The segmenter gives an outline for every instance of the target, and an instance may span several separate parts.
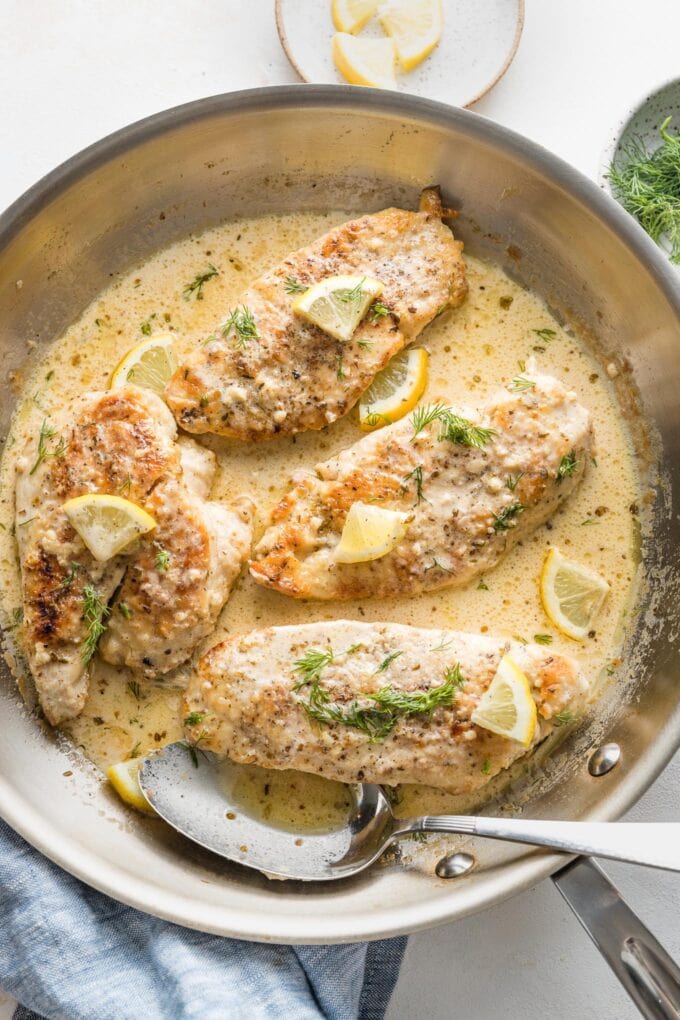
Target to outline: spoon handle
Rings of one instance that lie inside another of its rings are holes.
[[[406,820],[393,834],[393,839],[415,832],[438,832],[459,833],[544,847],[558,852],[619,860],[674,871],[680,871],[680,823],[590,822],[550,821],[468,816],[425,816],[419,819]]]

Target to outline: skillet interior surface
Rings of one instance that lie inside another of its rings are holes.
[[[641,469],[649,481],[649,502],[642,509],[644,591],[632,619],[625,664],[616,687],[605,691],[589,723],[565,741],[545,766],[531,769],[511,795],[528,816],[613,819],[633,803],[670,759],[680,734],[680,695],[675,677],[680,616],[677,557],[680,420],[680,297],[676,279],[660,253],[631,219],[591,183],[544,150],[475,114],[406,96],[328,85],[263,89],[206,99],[150,118],[107,138],[64,164],[27,193],[0,220],[0,314],[3,358],[1,424],[5,436],[18,391],[40,349],[56,338],[115,275],[177,239],[238,215],[351,207],[372,210],[392,204],[414,206],[421,187],[440,182],[447,203],[462,209],[456,230],[474,254],[494,260],[520,282],[542,295],[559,318],[594,339],[604,364],[615,363],[622,405],[629,410]],[[10,670],[2,663],[0,727],[4,751],[0,772],[0,814],[33,845],[84,881],[134,906],[182,924],[225,935],[280,942],[351,941],[417,930],[480,909],[538,881],[563,863],[563,857],[507,845],[458,840],[455,847],[472,848],[480,866],[466,877],[447,884],[432,874],[443,847],[421,848],[418,868],[392,864],[333,887],[274,882],[214,858],[169,832],[162,823],[132,816],[77,753],[41,727],[20,702]],[[588,754],[605,739],[620,742],[623,762],[608,776],[595,780],[587,772]]]

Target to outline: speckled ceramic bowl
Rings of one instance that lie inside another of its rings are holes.
[[[669,80],[651,93],[646,93],[639,102],[627,110],[625,114],[618,122],[602,154],[598,172],[599,183],[607,191],[615,197],[607,175],[612,162],[617,161],[631,141],[639,138],[649,150],[658,147],[660,140],[660,128],[666,118],[672,116],[670,130],[680,132],[680,78]],[[660,247],[668,253],[670,248],[661,241]]]

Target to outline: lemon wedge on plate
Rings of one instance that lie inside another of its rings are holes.
[[[412,70],[430,54],[440,40],[443,32],[443,16],[441,0],[389,0],[379,8],[378,14],[381,25],[394,42],[400,65],[406,71]]]
[[[411,348],[399,352],[382,371],[377,374],[372,384],[362,396],[359,407],[360,428],[369,431],[399,420],[413,409],[422,395],[427,384],[428,360],[427,351],[421,348]]]
[[[338,275],[329,277],[314,285],[293,301],[292,308],[294,312],[320,328],[329,335],[341,341],[349,341],[372,303],[382,292],[382,283],[367,276]]]
[[[156,814],[142,793],[139,783],[139,771],[145,760],[145,756],[139,756],[116,764],[108,768],[107,777],[114,788],[123,801],[139,810],[149,814]]]
[[[381,38],[358,37],[341,31],[332,38],[332,53],[334,62],[338,70],[348,83],[358,85],[387,89],[397,89],[397,84],[394,71],[396,55],[395,45],[391,39]]]
[[[352,33],[360,31],[367,23],[376,11],[380,0],[332,0],[331,12],[334,25],[339,32]]]
[[[133,347],[121,360],[113,371],[110,382],[110,388],[115,389],[128,384],[132,384],[152,390],[158,394],[162,394],[169,379],[178,365],[173,352],[174,337],[168,333],[161,333],[150,337]]]
[[[341,563],[351,563],[364,562],[377,559],[392,551],[399,543],[407,530],[410,514],[359,502],[351,505],[345,521],[340,541],[334,552],[334,559]]]
[[[63,505],[63,509],[73,527],[94,557],[100,561],[107,561],[127,547],[133,540],[155,528],[157,523],[153,517],[136,504],[119,496],[96,493],[89,493],[68,500]]]
[[[537,711],[528,679],[511,658],[506,654],[502,659],[490,685],[484,693],[471,715],[471,722],[501,736],[517,741],[526,747],[532,742],[537,724]]]
[[[609,584],[596,572],[563,556],[556,547],[549,550],[544,563],[540,579],[540,593],[544,609],[551,622],[563,633],[576,640],[585,640],[609,590]]]

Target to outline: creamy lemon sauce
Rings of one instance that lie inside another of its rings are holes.
[[[573,388],[594,417],[595,457],[581,486],[551,521],[513,550],[490,574],[466,587],[405,598],[335,604],[294,601],[258,586],[247,574],[240,579],[206,648],[226,637],[260,627],[342,618],[382,621],[533,639],[535,634],[552,635],[552,649],[577,657],[594,687],[614,668],[633,594],[636,568],[635,519],[631,511],[639,492],[630,438],[605,370],[581,341],[562,330],[536,296],[518,287],[497,267],[467,256],[470,295],[463,307],[440,316],[418,340],[430,353],[429,383],[423,399],[475,407],[520,372],[529,358]],[[340,213],[273,216],[233,222],[178,243],[111,284],[51,348],[26,387],[13,421],[0,471],[0,573],[3,607],[9,620],[21,603],[20,580],[13,531],[13,461],[28,435],[79,392],[106,389],[114,365],[150,331],[172,330],[179,359],[222,322],[248,283],[285,256],[349,216]],[[127,671],[93,660],[90,697],[81,716],[62,728],[73,742],[100,768],[180,738],[179,691],[135,684]],[[219,455],[219,470],[212,497],[226,500],[247,492],[260,510],[256,538],[267,523],[269,510],[286,489],[292,471],[332,456],[361,437],[356,410],[326,430],[258,445],[210,437],[199,438]],[[282,827],[325,827],[348,807],[343,788],[315,777],[241,769],[230,794]],[[604,575],[612,588],[591,636],[583,645],[562,637],[547,621],[539,600],[538,579],[546,551],[552,545]],[[405,786],[399,793],[399,814],[461,809],[461,802],[439,791]],[[185,288],[212,265],[220,272],[187,298]]]

